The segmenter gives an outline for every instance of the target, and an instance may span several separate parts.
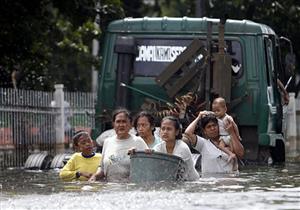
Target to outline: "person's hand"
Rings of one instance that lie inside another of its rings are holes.
[[[155,150],[149,148],[145,149],[145,151],[146,154],[151,154],[155,152],[153,151]]]
[[[88,172],[80,172],[80,176],[86,177],[87,179],[91,178],[93,174]]]
[[[93,174],[88,180],[88,182],[95,182],[96,180],[96,174]]]
[[[94,173],[96,174],[91,174],[93,175],[89,178],[88,182],[95,182],[97,180],[105,179],[105,175],[103,171],[99,171],[99,172]]]
[[[200,111],[197,117],[199,119],[201,119],[203,117],[204,113],[203,112],[205,111]]]
[[[134,148],[129,149],[127,154],[130,155],[132,155],[136,153],[136,148],[132,147]]]
[[[205,110],[200,112],[199,111],[198,118],[200,118],[200,119],[212,112]]]
[[[237,158],[235,154],[233,153],[231,153],[228,158],[228,162],[235,161],[236,161]]]
[[[225,130],[230,134],[232,134],[234,132],[234,128],[233,123],[231,120],[227,120],[225,127]]]

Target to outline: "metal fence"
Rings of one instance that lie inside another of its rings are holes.
[[[57,123],[61,115],[61,110],[55,106],[54,93],[50,92],[46,92],[29,90],[14,89],[0,88],[0,168],[15,167],[23,166],[28,156],[33,153],[39,151],[45,151],[54,156],[56,154],[57,130]],[[94,112],[95,95],[91,93],[75,92],[64,92],[64,125],[65,133],[64,137],[65,148],[68,149],[71,145],[71,136],[78,130],[83,129],[89,131],[94,127]]]

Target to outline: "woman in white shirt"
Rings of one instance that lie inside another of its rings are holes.
[[[161,142],[160,138],[159,137],[154,135],[155,127],[154,117],[148,112],[146,111],[142,111],[138,113],[134,121],[134,126],[137,132],[137,136],[140,136],[145,142],[148,146],[149,148],[153,148],[153,147]]]
[[[183,159],[183,160],[185,164],[185,168],[183,176],[183,179],[189,181],[197,180],[199,177],[199,175],[194,166],[190,149],[189,148],[186,143],[184,143],[181,139],[181,127],[180,123],[178,119],[172,116],[167,116],[162,119],[161,123],[160,132],[160,136],[163,141],[155,146],[153,149],[158,152],[160,152],[178,156]]]
[[[229,156],[219,148],[220,137],[219,130],[218,121],[215,115],[210,113],[206,111],[202,111],[194,121],[186,128],[185,133],[189,138],[191,145],[202,155],[201,164],[201,170],[202,174],[217,173],[231,173],[237,171],[237,165],[236,161],[229,161]],[[226,128],[232,139],[233,151],[237,157],[242,158],[244,154],[244,149],[240,142],[238,137],[234,131],[233,125],[229,121],[227,128]],[[205,138],[199,136],[194,134],[195,129],[199,121]]]
[[[115,181],[119,182],[128,181],[129,177],[130,167],[130,158],[128,152],[130,149],[143,150],[147,149],[148,147],[144,141],[139,137],[136,136],[129,133],[131,126],[132,119],[128,110],[122,108],[114,111],[113,116],[113,126],[116,133],[117,134],[105,139],[103,146],[102,155],[101,170],[99,171],[90,178],[90,181],[95,181],[93,180],[104,178],[108,181]]]

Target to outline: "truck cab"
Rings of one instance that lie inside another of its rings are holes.
[[[171,18],[167,17],[159,18],[127,18],[113,22],[108,26],[102,46],[102,62],[99,77],[96,111],[96,127],[94,131],[95,137],[105,130],[111,128],[111,112],[118,107],[125,107],[133,113],[146,109],[154,113],[158,119],[176,106],[176,99],[188,93],[197,95],[197,103],[204,102],[202,109],[210,109],[210,104],[216,94],[225,98],[228,104],[229,112],[234,118],[239,128],[245,150],[245,160],[265,162],[271,159],[276,162],[283,162],[285,158],[285,142],[282,132],[282,101],[277,83],[278,75],[284,75],[281,59],[279,38],[269,26],[247,20],[227,20],[220,24],[223,20],[208,18]]]

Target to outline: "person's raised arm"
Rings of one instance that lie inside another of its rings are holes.
[[[278,78],[277,80],[277,84],[282,95],[283,95],[283,100],[285,101],[283,101],[285,105],[288,105],[289,103],[289,94],[282,83]]]
[[[243,158],[244,154],[244,148],[239,139],[239,138],[234,130],[234,126],[232,121],[228,121],[227,127],[225,128],[230,135],[232,140],[232,146],[233,150],[232,152],[236,154],[238,158]]]
[[[199,121],[202,117],[203,116],[208,113],[205,111],[201,111],[197,117],[192,121],[186,129],[184,133],[185,134],[187,135],[189,139],[192,146],[195,146],[196,144],[197,137],[196,136],[194,133],[197,125]]]

